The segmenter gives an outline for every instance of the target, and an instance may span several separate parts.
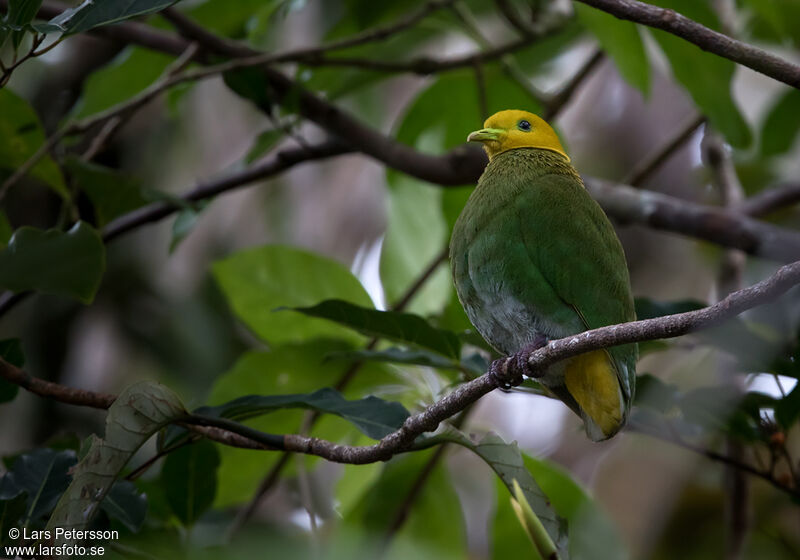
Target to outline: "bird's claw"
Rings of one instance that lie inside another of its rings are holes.
[[[490,367],[489,373],[493,378],[497,387],[504,391],[508,391],[512,388],[522,383],[524,377],[534,378],[541,377],[538,373],[532,369],[528,361],[529,355],[533,352],[547,345],[549,341],[546,337],[538,335],[531,343],[527,345],[521,350],[510,356],[501,358],[493,361]]]
[[[509,365],[511,365],[512,358],[506,357],[505,357],[494,360],[491,364],[489,371],[490,376],[494,379],[496,387],[501,390],[507,392],[514,387],[515,378],[509,379]]]

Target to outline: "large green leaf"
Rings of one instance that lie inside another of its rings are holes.
[[[17,49],[24,35],[24,29],[33,19],[42,4],[42,0],[9,0],[8,5],[8,12],[6,18],[6,22],[10,28],[16,30],[12,33],[14,49]],[[0,47],[3,43],[0,39]]]
[[[779,98],[767,115],[762,128],[760,149],[762,156],[768,157],[785,153],[791,148],[797,138],[800,127],[800,90],[792,88]]]
[[[16,489],[16,493],[4,493],[3,483],[3,479],[0,477],[0,546],[5,546],[13,543],[9,535],[9,530],[13,528],[18,528],[21,524],[20,522],[26,511],[27,494],[19,489]]]
[[[329,388],[323,388],[309,394],[294,394],[261,396],[251,395],[240,397],[230,402],[214,407],[205,407],[197,410],[196,414],[227,417],[236,420],[242,420],[260,416],[278,409],[301,408],[339,416],[352,423],[364,434],[374,439],[379,439],[400,428],[409,415],[408,411],[399,403],[387,401],[371,396],[355,401],[348,401],[339,392]]]
[[[101,504],[101,508],[110,518],[118,521],[132,532],[137,532],[141,529],[146,517],[148,503],[146,495],[140,492],[132,482],[125,480],[115,482]]]
[[[81,5],[68,9],[49,21],[50,24],[58,27],[66,34],[72,34],[86,31],[99,26],[107,25],[156,12],[168,7],[178,0],[127,0],[123,2],[116,0],[85,0]]]
[[[205,0],[199,3],[187,4],[186,13],[194,21],[205,28],[215,33],[229,37],[239,37],[248,32],[252,26],[252,22],[259,10],[273,8],[286,3],[286,0]],[[183,7],[182,3],[179,7]]]
[[[568,556],[566,552],[567,540],[565,523],[553,509],[547,496],[526,467],[521,453],[516,443],[507,443],[496,435],[491,433],[485,435],[481,440],[476,443],[463,434],[453,431],[449,433],[452,441],[471,450],[484,460],[500,478],[512,496],[513,494],[513,480],[517,481],[533,511],[539,519],[553,542],[559,550],[562,560],[566,560]]]
[[[88,196],[94,207],[96,222],[100,228],[119,216],[147,204],[148,200],[143,196],[139,181],[118,171],[95,164],[83,162],[78,158],[72,157],[67,160],[65,167],[73,181],[74,185]]]
[[[133,454],[156,432],[171,421],[187,414],[178,396],[162,385],[150,382],[140,382],[125,389],[111,406],[106,417],[106,432],[103,440],[93,435],[91,447],[87,454],[73,470],[73,480],[59,501],[48,523],[47,528],[84,529],[88,527],[114,482]],[[65,537],[59,544],[75,543],[74,539]]]
[[[748,14],[748,29],[756,38],[780,44],[794,45],[796,48],[800,43],[800,4],[794,0],[743,0],[743,4],[752,10],[752,14]]]
[[[429,474],[410,508],[405,505],[410,493],[416,492],[415,485],[422,475],[435,450],[429,450],[399,456],[387,463],[378,479],[358,505],[353,508],[345,520],[347,524],[360,528],[373,536],[375,545],[380,546],[382,540],[400,516],[405,515],[403,526],[392,538],[387,556],[392,559],[407,558],[429,558],[428,552],[435,551],[437,558],[464,558],[466,553],[466,541],[462,510],[442,460]],[[378,551],[369,549],[369,543],[364,544],[360,557],[379,557]]]
[[[579,20],[597,39],[605,52],[613,59],[622,76],[633,86],[640,90],[643,94],[647,95],[650,87],[650,67],[642,40],[636,25],[631,22],[618,19],[613,16],[602,11],[580,3],[573,3]]]
[[[321,387],[333,386],[352,365],[349,361],[333,358],[325,359],[330,353],[352,350],[352,346],[340,341],[317,341],[274,347],[267,351],[255,351],[244,354],[230,370],[218,379],[213,388],[208,402],[213,405],[220,405],[247,394],[270,395],[313,392]],[[219,485],[216,502],[216,507],[226,507],[249,499],[262,479],[281,456],[276,453],[265,454],[223,446],[220,451],[222,461],[219,472]],[[301,409],[283,409],[245,422],[250,426],[271,433],[298,433],[306,411]],[[373,392],[376,387],[396,380],[381,364],[364,364],[345,392],[346,397],[354,399]],[[349,423],[335,415],[325,415],[314,424],[312,435],[332,441],[338,441],[345,437],[360,436]]]
[[[381,350],[360,350],[341,352],[330,355],[330,357],[344,358],[354,361],[372,361],[405,364],[418,365],[442,369],[460,369],[461,364],[453,359],[448,359],[440,354],[425,350],[391,347]]]
[[[724,135],[729,143],[738,148],[747,147],[751,141],[751,133],[731,95],[731,83],[736,67],[735,63],[711,53],[706,52],[683,39],[659,30],[650,30],[669,60],[674,76],[687,90],[700,110],[707,115],[712,125]],[[670,8],[714,30],[719,27],[717,19],[708,3],[694,0],[659,0],[651,2],[665,8]]]
[[[371,306],[371,300],[358,280],[343,266],[335,261],[300,249],[277,245],[271,245],[258,248],[241,251],[213,265],[214,276],[238,317],[261,338],[271,344],[308,340],[319,337],[333,337],[358,342],[362,337],[323,320],[285,311],[275,312],[276,308],[313,305],[325,299],[338,298],[360,305]]]
[[[382,244],[380,267],[381,280],[387,302],[398,302],[446,244],[450,233],[445,224],[440,209],[443,192],[404,175],[390,174],[391,187],[388,194],[388,216],[387,231]],[[452,281],[446,265],[440,265],[437,270],[426,282],[410,302],[408,309],[421,314],[438,313],[452,290]]]
[[[92,73],[87,79],[82,90],[83,94],[75,106],[74,117],[79,118],[94,114],[112,107],[127,100],[144,89],[155,81],[174,58],[164,54],[138,47],[128,47],[121,52],[110,64]]]
[[[458,336],[454,333],[434,327],[420,316],[408,313],[376,310],[359,306],[340,300],[327,300],[311,307],[293,309],[308,316],[324,318],[356,330],[370,336],[390,339],[435,352],[453,359],[459,359],[461,346]]]
[[[37,115],[27,102],[7,88],[1,88],[0,93],[0,161],[0,178],[14,172],[36,153],[45,141],[44,131]],[[28,172],[28,176],[43,182],[64,198],[68,198],[69,194],[58,166],[49,155],[44,155]]]
[[[217,488],[217,470],[221,461],[216,445],[206,439],[171,452],[167,457],[161,473],[161,480],[166,498],[173,512],[185,526],[192,526],[213,503]]]
[[[7,244],[11,237],[13,233],[12,228],[4,212],[0,211],[0,249],[4,248]]]
[[[30,290],[73,297],[85,303],[91,303],[100,284],[105,267],[105,249],[101,238],[96,230],[84,222],[78,222],[67,232],[52,230],[45,231],[30,227],[19,228],[14,234],[7,247],[0,252],[0,286],[15,292]]]
[[[580,485],[564,470],[555,464],[545,460],[525,455],[524,460],[525,465],[547,496],[558,515],[566,519],[569,526],[569,545],[570,557],[574,560],[621,560],[629,557],[620,535],[608,517]]]
[[[26,525],[48,513],[55,507],[59,499],[70,483],[70,470],[77,461],[75,452],[71,450],[58,450],[43,448],[22,455],[14,462],[10,471],[4,475],[2,483],[6,490],[16,488],[27,493],[25,521]]]

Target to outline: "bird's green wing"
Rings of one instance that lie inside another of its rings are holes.
[[[530,260],[565,303],[573,307],[583,320],[587,329],[635,320],[635,314],[630,287],[627,265],[621,245],[611,224],[601,209],[577,179],[564,175],[543,175],[529,181],[515,198],[516,212],[522,223],[521,234]],[[622,383],[629,397],[633,390],[637,352],[635,344],[608,349],[617,364]],[[525,176],[517,179],[525,183]]]

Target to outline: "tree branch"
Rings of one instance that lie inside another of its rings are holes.
[[[585,177],[587,189],[608,215],[621,223],[639,224],[666,231],[678,233],[712,242],[727,248],[739,249],[751,255],[789,263],[800,258],[800,233],[774,226],[739,214],[730,210],[694,203],[651,191],[641,190],[600,179]]]
[[[532,371],[541,371],[553,363],[582,353],[618,345],[674,337],[715,326],[753,307],[772,301],[800,282],[800,261],[782,267],[768,278],[756,284],[733,293],[715,305],[695,311],[598,328],[550,342],[543,348],[531,352],[523,351],[519,357],[526,361]],[[441,422],[461,411],[497,387],[497,382],[518,385],[522,379],[498,379],[488,373],[460,386],[439,401],[407,419],[401,428],[385,437],[377,443],[369,446],[348,446],[305,436],[265,434],[226,419],[210,418],[194,415],[184,419],[187,423],[217,427],[237,433],[273,448],[319,456],[334,462],[350,464],[363,464],[387,460],[396,454],[409,450],[418,436],[436,429]]]
[[[796,88],[800,89],[800,66],[791,63],[773,54],[710,29],[672,10],[662,8],[634,0],[575,0],[606,12],[620,19],[631,21],[668,32],[694,44],[704,50],[723,57]]]
[[[362,464],[386,460],[399,453],[413,449],[414,440],[423,433],[435,430],[441,422],[461,411],[497,387],[499,383],[519,384],[522,379],[499,379],[487,373],[458,387],[454,391],[421,412],[407,418],[402,427],[371,446],[347,446],[306,436],[268,434],[227,419],[188,415],[178,421],[182,424],[209,428],[203,434],[229,445],[238,444],[252,448],[274,449],[316,455],[334,462],[353,464]],[[531,352],[524,351],[520,357],[526,361],[532,371],[541,371],[555,362],[586,352],[617,345],[674,337],[715,326],[753,307],[772,301],[800,282],[800,261],[782,267],[768,278],[752,286],[733,293],[715,305],[694,311],[651,319],[602,327],[550,342],[547,346]],[[0,377],[17,384],[37,394],[72,404],[105,409],[113,400],[114,396],[73,389],[33,378],[0,358]]]
[[[772,188],[763,190],[734,206],[732,209],[743,214],[755,217],[761,217],[783,208],[800,202],[800,183],[789,183]]]
[[[704,115],[692,115],[679,127],[677,132],[662,146],[640,161],[623,180],[623,184],[640,187],[644,180],[668,160],[694,133],[699,127],[705,123],[707,119]]]

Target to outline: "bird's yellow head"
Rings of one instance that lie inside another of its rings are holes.
[[[519,148],[536,148],[549,150],[560,154],[570,161],[554,131],[543,119],[532,113],[520,110],[505,110],[494,114],[485,121],[483,129],[470,133],[467,142],[481,142],[490,159],[499,154],[506,151]]]

